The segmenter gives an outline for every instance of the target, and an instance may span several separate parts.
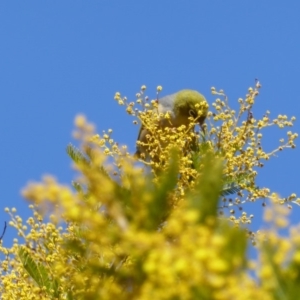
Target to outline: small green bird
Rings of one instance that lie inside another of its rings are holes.
[[[190,122],[188,118],[191,117],[197,118],[198,114],[198,110],[202,112],[198,118],[198,122],[201,128],[207,115],[208,109],[208,104],[204,96],[198,92],[194,90],[182,90],[178,92],[164,97],[158,100],[158,113],[164,113],[162,114],[170,113],[170,119],[162,119],[159,121],[159,125],[161,128],[170,127],[178,127],[182,125],[188,126],[189,122]],[[147,136],[150,132],[142,125],[139,132],[137,140],[143,143],[147,144]],[[142,153],[146,153],[148,148],[144,145],[138,144],[137,146],[137,150],[135,154],[136,157],[140,157]]]

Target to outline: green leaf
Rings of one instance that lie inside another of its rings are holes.
[[[66,149],[66,151],[67,153],[76,164],[80,164],[81,163],[85,165],[89,165],[90,163],[90,162],[86,156],[78,149],[73,145],[71,144],[69,144]]]
[[[220,194],[222,195],[220,196],[226,196],[234,194],[240,191],[241,189],[240,185],[234,182],[233,182],[229,184],[225,184],[222,189]]]
[[[168,214],[170,209],[171,204],[168,195],[173,191],[176,186],[179,170],[179,166],[178,155],[177,150],[174,149],[170,154],[170,160],[169,165],[167,170],[166,170],[158,176],[158,180],[159,184],[153,186],[152,179],[148,179],[151,183],[149,181],[148,187],[150,187],[149,192],[153,193],[153,201],[149,202],[148,206],[148,210],[149,220],[154,220],[152,229],[157,230],[158,226],[162,223]]]
[[[200,213],[200,223],[205,222],[211,218],[209,217],[216,217],[217,213],[217,209],[220,192],[222,188],[222,169],[223,161],[219,158],[215,157],[212,153],[207,153],[203,158],[203,168],[202,173],[199,177],[196,183],[194,191],[191,191],[187,198],[191,207],[197,209]]]
[[[59,297],[59,291],[58,289],[59,285],[57,280],[50,277],[47,270],[42,264],[36,263],[29,253],[26,249],[25,247],[21,247],[18,252],[18,255],[22,263],[24,268],[28,273],[31,277],[37,284],[40,288],[46,287],[48,294],[57,298]]]
[[[240,174],[233,178],[228,176],[223,178],[223,187],[221,192],[221,196],[226,196],[237,193],[238,192],[244,189],[242,186],[243,185],[249,186],[250,184],[249,175],[247,174]]]
[[[117,195],[119,199],[123,199],[121,200],[126,203],[126,201],[130,195],[130,191],[123,187],[114,180],[111,177],[107,171],[104,166],[100,165],[101,166],[94,166],[93,163],[93,159],[94,155],[93,150],[91,147],[87,147],[85,151],[87,153],[83,153],[73,145],[69,144],[66,149],[66,150],[68,154],[74,162],[78,165],[82,164],[84,167],[93,169],[96,167],[97,171],[103,175],[112,182],[113,185],[115,189]],[[87,199],[89,195],[89,187],[85,188],[83,188],[78,182],[72,181],[72,185],[78,193],[83,195]]]

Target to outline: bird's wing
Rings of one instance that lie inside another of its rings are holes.
[[[175,100],[176,93],[160,98],[158,101],[158,111],[159,113],[163,113],[170,112],[173,118],[173,116],[174,98]],[[149,133],[147,129],[142,125],[141,126],[138,134],[137,141],[146,142],[147,142],[146,137],[147,134]],[[137,145],[136,150],[135,156],[140,157],[140,155],[143,151],[142,147]],[[170,122],[166,120],[162,122],[161,126],[163,127],[167,125],[170,125]],[[163,124],[166,123],[165,125]]]
[[[158,100],[158,109],[159,113],[166,113],[168,111],[172,113],[173,113],[174,104],[174,100],[176,96],[177,93],[176,93],[169,95],[165,96]]]

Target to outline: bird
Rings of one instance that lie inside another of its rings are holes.
[[[161,118],[158,122],[158,128],[174,127],[176,128],[182,125],[188,126],[190,122],[189,118],[192,117],[196,119],[199,125],[203,131],[203,124],[207,115],[208,109],[208,104],[204,96],[197,91],[193,90],[185,89],[170,95],[165,96],[158,100],[158,106],[157,104],[158,113],[165,115],[168,113],[170,117],[169,119],[165,118]],[[141,125],[137,139],[137,147],[135,155],[136,158],[146,157],[149,151],[149,147],[147,147],[148,138],[150,133],[148,129],[143,125]],[[200,115],[197,113],[200,112]]]

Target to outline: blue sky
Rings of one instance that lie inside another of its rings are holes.
[[[20,190],[30,181],[39,181],[44,174],[53,174],[60,182],[69,184],[74,175],[65,148],[72,139],[73,120],[76,114],[82,113],[97,126],[98,132],[112,128],[114,132],[114,139],[134,150],[138,128],[132,125],[132,120],[113,99],[116,90],[133,99],[143,83],[148,86],[147,94],[154,98],[157,84],[163,86],[162,96],[186,88],[199,90],[211,103],[215,98],[210,93],[210,88],[225,89],[231,104],[236,105],[238,97],[244,97],[248,87],[254,84],[255,77],[259,79],[263,86],[254,113],[256,118],[262,116],[267,108],[275,118],[279,113],[300,118],[299,96],[300,64],[300,36],[299,1],[170,1],[73,1],[0,1],[0,136],[1,140],[0,155],[0,184],[1,190],[0,225],[9,218],[3,211],[4,207],[16,207],[21,216],[28,216],[28,203],[20,196]],[[269,187],[284,196],[294,192],[300,196],[299,173],[300,166],[299,149],[285,151],[265,164],[259,178],[259,185]],[[286,137],[285,130],[267,130],[265,135],[270,134],[263,145],[269,150],[282,137]],[[6,240],[15,235],[13,229],[7,228]],[[297,218],[300,207],[294,207],[293,218]],[[298,121],[292,131],[300,132]],[[258,215],[262,209],[258,204],[255,209]]]

